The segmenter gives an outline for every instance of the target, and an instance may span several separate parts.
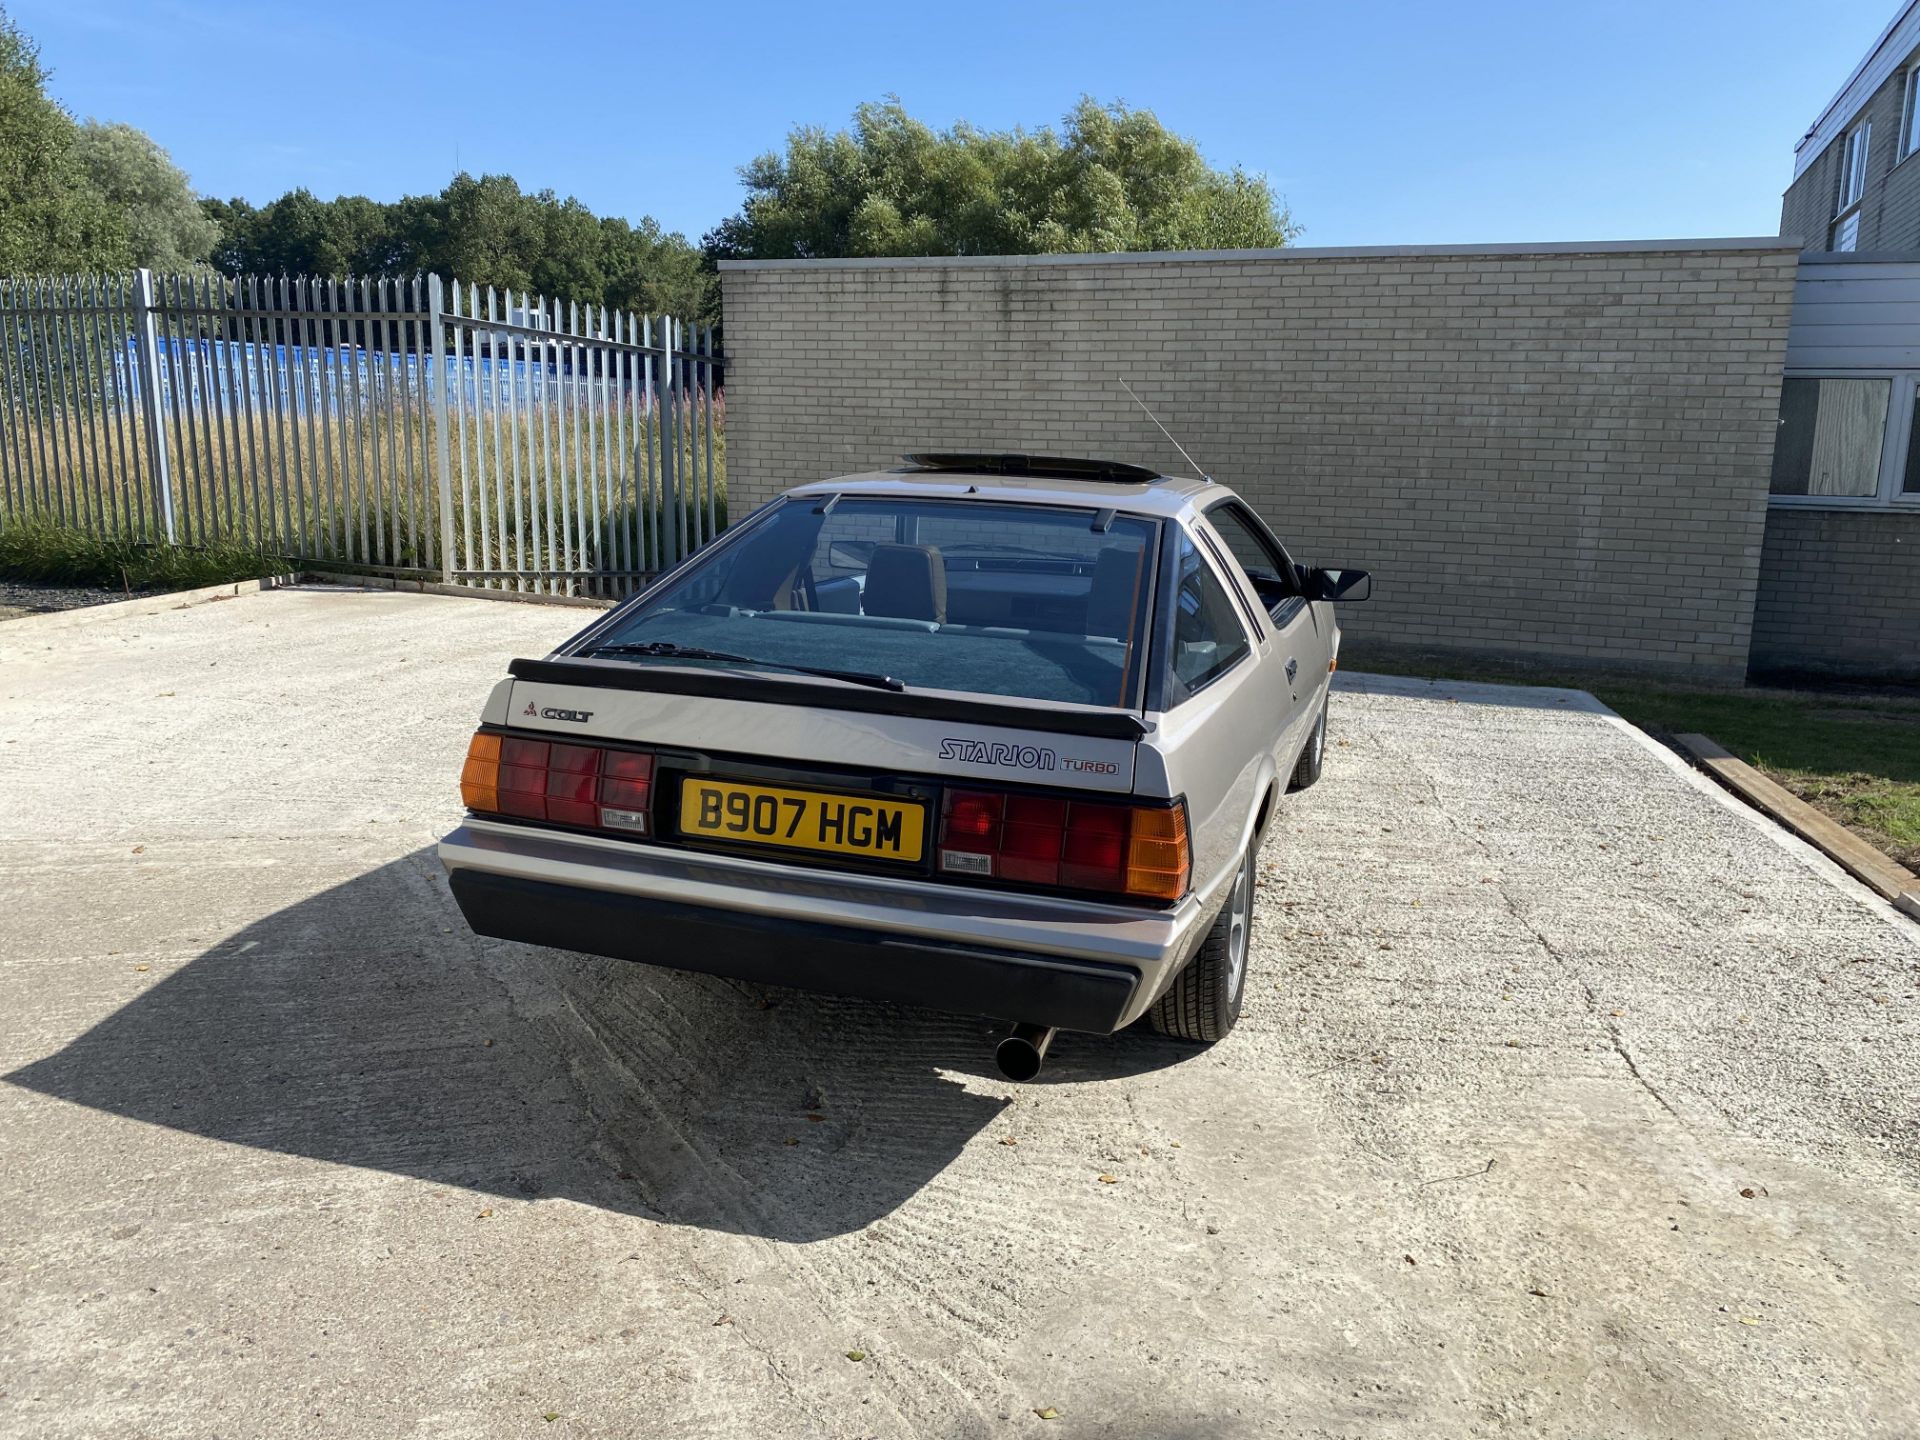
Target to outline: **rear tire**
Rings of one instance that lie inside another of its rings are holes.
[[[1320,778],[1323,768],[1327,734],[1328,709],[1330,704],[1330,694],[1323,704],[1314,728],[1298,760],[1288,788],[1291,792],[1308,788]]]
[[[1157,1033],[1208,1045],[1225,1037],[1239,1018],[1245,989],[1253,914],[1254,866],[1258,848],[1257,836],[1244,856],[1225,905],[1193,958],[1148,1013],[1148,1022]]]

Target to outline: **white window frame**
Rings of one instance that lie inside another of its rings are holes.
[[[1837,220],[1859,206],[1864,198],[1866,186],[1866,174],[1870,159],[1871,121],[1865,121],[1848,132],[1842,142],[1839,201],[1835,214]]]
[[[1876,510],[1908,512],[1920,511],[1920,492],[1903,493],[1901,488],[1915,423],[1915,403],[1920,394],[1920,371],[1824,369],[1788,369],[1783,378],[1806,379],[1890,380],[1887,427],[1884,435],[1877,490],[1871,496],[1768,495],[1770,508]]]
[[[1896,162],[1903,160],[1920,148],[1920,105],[1915,104],[1920,95],[1920,64],[1916,64],[1905,72],[1903,87],[1903,107],[1899,151]]]

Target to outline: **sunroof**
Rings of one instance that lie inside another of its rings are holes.
[[[1159,472],[1145,467],[1100,459],[1002,453],[916,452],[903,456],[906,461],[923,470],[1119,483],[1146,484],[1161,478]]]

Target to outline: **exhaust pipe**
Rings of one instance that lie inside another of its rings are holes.
[[[995,1058],[998,1068],[1005,1077],[1016,1082],[1032,1081],[1040,1072],[1056,1031],[1055,1027],[1020,1024],[997,1045]]]

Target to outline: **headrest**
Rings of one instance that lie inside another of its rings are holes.
[[[868,615],[945,622],[947,609],[946,571],[938,547],[882,543],[874,548],[867,569],[862,598],[862,610]]]

